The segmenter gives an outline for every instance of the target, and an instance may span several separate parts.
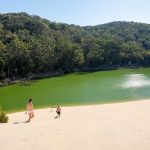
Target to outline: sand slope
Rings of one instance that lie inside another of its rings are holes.
[[[8,124],[0,124],[0,149],[3,150],[68,150],[150,150],[150,100],[142,100],[144,101],[124,102],[126,103],[111,104],[91,106],[71,107],[62,108],[62,117],[58,119],[53,119],[56,115],[55,110],[51,112],[50,109],[35,110],[35,117],[31,123],[23,123],[27,117],[24,112],[11,114],[9,116],[10,119]]]

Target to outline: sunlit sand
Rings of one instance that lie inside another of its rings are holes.
[[[9,116],[9,123],[5,124],[0,124],[0,146],[2,150],[61,150],[115,150],[150,150],[150,100],[145,100],[141,101],[137,101],[120,103],[115,104],[95,105],[91,106],[69,107],[62,108],[62,116],[59,118],[55,118],[56,114],[55,109],[47,109],[35,110],[35,118],[29,123],[24,123],[28,116],[23,112],[11,114]]]

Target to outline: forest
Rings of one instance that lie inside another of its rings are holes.
[[[9,79],[28,78],[34,75],[51,74],[57,72],[62,72],[67,73],[77,71],[107,70],[109,69],[123,67],[150,67],[150,24],[131,22],[118,21],[100,25],[92,26],[82,26],[70,24],[52,22],[48,20],[35,15],[30,15],[24,12],[19,13],[14,13],[0,14],[0,81],[5,79]]]

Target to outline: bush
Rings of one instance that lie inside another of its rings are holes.
[[[7,123],[9,118],[8,119],[8,115],[7,117],[6,114],[2,112],[0,114],[0,123]]]

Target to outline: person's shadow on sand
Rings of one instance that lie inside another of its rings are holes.
[[[53,118],[56,119],[60,117],[56,116]]]
[[[23,122],[15,122],[12,124],[16,124],[25,123],[29,123],[25,121]]]

